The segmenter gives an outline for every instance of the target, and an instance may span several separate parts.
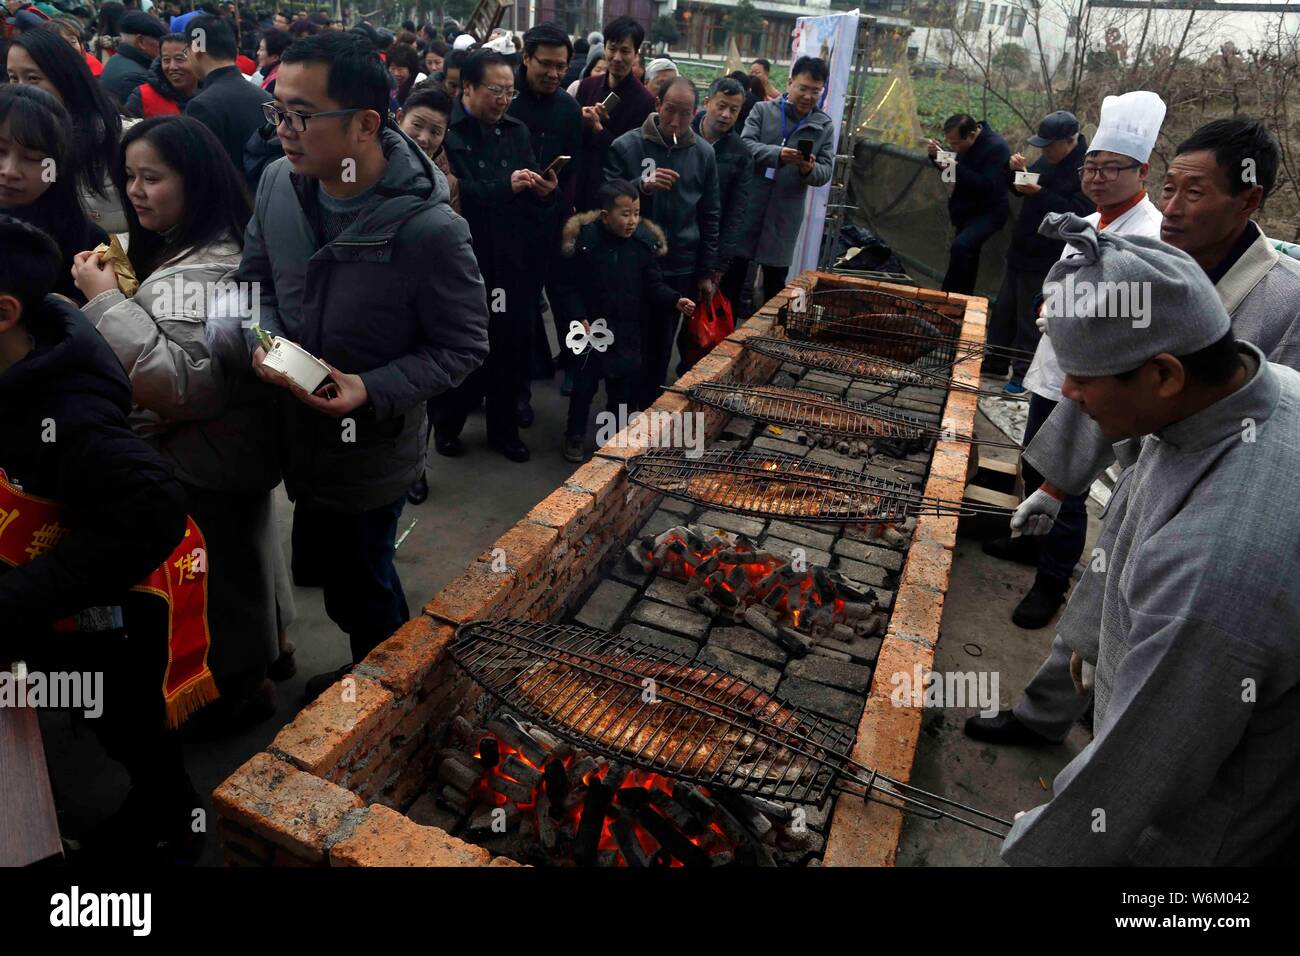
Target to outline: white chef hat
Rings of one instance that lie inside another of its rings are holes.
[[[468,34],[461,34],[454,39],[453,46],[453,50],[465,50],[472,46],[477,42],[474,37]]]
[[[1108,151],[1131,157],[1141,163],[1148,162],[1166,113],[1166,104],[1156,93],[1148,91],[1133,91],[1117,96],[1106,96],[1103,102],[1097,131],[1088,147],[1090,151]]]

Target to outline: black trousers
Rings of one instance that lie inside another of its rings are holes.
[[[1030,354],[1035,350],[1041,336],[1036,324],[1035,303],[1046,277],[1047,271],[1025,270],[1006,265],[988,332],[988,345],[1010,347]],[[1032,361],[1031,354],[1011,359],[991,356],[983,363],[983,371],[1002,375],[1010,368],[1012,381],[1018,384],[1022,382]]]
[[[485,277],[489,310],[489,357],[459,386],[434,399],[434,431],[440,440],[458,438],[468,416],[486,399],[487,430],[489,441],[503,442],[518,440],[517,403],[530,379],[533,335],[540,281],[523,275],[509,282],[492,282]],[[505,293],[499,298],[493,293],[499,288]],[[493,311],[493,305],[504,305],[500,311]]]
[[[574,373],[574,389],[571,393],[565,431],[566,438],[577,439],[585,438],[590,421],[591,406],[603,378],[599,372],[581,368]],[[627,417],[632,413],[638,381],[635,376],[604,377],[607,410],[617,416],[619,405],[627,405]],[[576,357],[580,363],[582,357]]]
[[[954,223],[958,231],[950,249],[948,269],[942,284],[942,291],[973,294],[977,281],[980,255],[985,242],[1000,230],[1005,223],[1005,219],[984,215],[963,223]]]
[[[405,501],[404,496],[392,504],[368,511],[350,513],[316,509],[300,503],[295,506],[292,534],[292,565],[295,582],[316,581],[323,587],[326,613],[349,637],[353,663],[357,663],[410,618],[409,608],[394,562],[396,529]]]
[[[674,307],[656,314],[652,312],[642,330],[642,371],[640,387],[637,391],[637,409],[643,409],[652,404],[660,396],[668,371],[681,314]],[[698,280],[693,274],[677,276],[665,276],[663,280],[681,296],[695,300],[698,296]]]
[[[737,324],[752,314],[752,289],[747,281],[752,260],[744,259],[734,259],[720,281],[719,288],[732,304],[734,318]]]
[[[1039,578],[1060,588],[1063,594],[1085,546],[1087,530],[1086,495],[1066,495],[1056,520],[1048,534],[1040,538],[1038,566],[1037,571]],[[1058,403],[1031,392],[1024,442],[1026,448]],[[1030,464],[1022,460],[1022,470],[1026,495],[1038,489],[1045,479]]]
[[[746,318],[784,289],[786,284],[785,278],[788,272],[789,266],[758,265],[761,278],[763,300],[752,304],[743,314],[736,306],[738,299],[751,289],[745,283],[751,261],[746,259],[736,259],[720,283],[720,287],[733,305],[734,316],[738,325],[742,317]]]

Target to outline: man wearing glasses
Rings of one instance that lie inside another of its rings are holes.
[[[294,581],[301,586],[322,586],[327,615],[350,637],[350,663],[307,681],[309,698],[324,690],[409,618],[409,608],[393,561],[396,526],[410,485],[422,475],[427,451],[426,401],[463,382],[487,355],[487,308],[467,225],[451,211],[447,181],[415,143],[395,129],[388,118],[389,77],[383,64],[360,35],[329,31],[296,42],[283,55],[273,103],[264,109],[286,157],[270,165],[262,177],[235,281],[246,283],[260,295],[255,320],[265,332],[297,344],[329,365],[328,380],[312,394],[265,366],[265,350],[253,347],[252,364],[258,377],[282,388],[280,449],[286,487],[295,505],[292,536]]]
[[[501,54],[486,50],[472,53],[461,70],[463,111],[451,121],[444,144],[459,183],[462,214],[471,226],[474,251],[485,282],[489,314],[490,351],[487,362],[460,386],[441,398],[434,424],[436,451],[450,457],[465,453],[459,437],[470,412],[486,397],[487,442],[511,461],[526,462],[531,452],[518,436],[518,401],[529,378],[533,322],[546,261],[537,251],[547,237],[558,180],[555,172],[539,173],[527,126],[507,112],[518,94],[513,68]]]
[[[519,94],[507,113],[528,126],[533,153],[539,169],[545,169],[560,155],[573,159],[559,171],[557,199],[551,204],[545,234],[537,253],[550,259],[558,254],[561,228],[573,211],[575,177],[582,139],[582,111],[576,100],[559,86],[572,54],[572,44],[567,34],[553,23],[542,23],[523,33],[522,60],[515,81]],[[533,369],[546,373],[554,373],[548,342],[542,326],[540,302],[534,317]],[[526,380],[517,410],[520,427],[529,427],[533,420],[530,385]],[[566,332],[561,328],[559,316],[553,311],[558,342],[563,343]],[[565,358],[573,355],[566,349],[560,348],[561,364],[567,366]],[[556,275],[557,269],[546,267],[544,275]]]

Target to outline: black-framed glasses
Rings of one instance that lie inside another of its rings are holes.
[[[1113,163],[1091,166],[1085,164],[1076,170],[1083,179],[1098,179],[1102,181],[1107,181],[1116,179],[1121,171],[1140,167],[1143,164],[1135,162],[1130,164],[1124,165]]]
[[[295,132],[305,132],[307,125],[307,121],[312,118],[323,117],[341,116],[363,111],[365,108],[355,108],[331,111],[326,111],[308,114],[284,109],[272,103],[265,103],[263,107],[263,115],[267,122],[273,126],[277,127],[283,122],[287,122],[288,128]]]

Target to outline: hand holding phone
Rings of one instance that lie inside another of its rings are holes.
[[[617,106],[620,101],[620,97],[615,93],[611,92],[607,96],[599,105],[605,110],[607,114],[613,110]]]
[[[804,161],[808,160],[812,157],[813,141],[810,137],[799,141],[797,145],[798,150]]]
[[[572,157],[567,155],[561,155],[555,157],[547,167],[543,171],[543,175],[550,173],[554,173],[558,176],[559,172],[565,167]]]

